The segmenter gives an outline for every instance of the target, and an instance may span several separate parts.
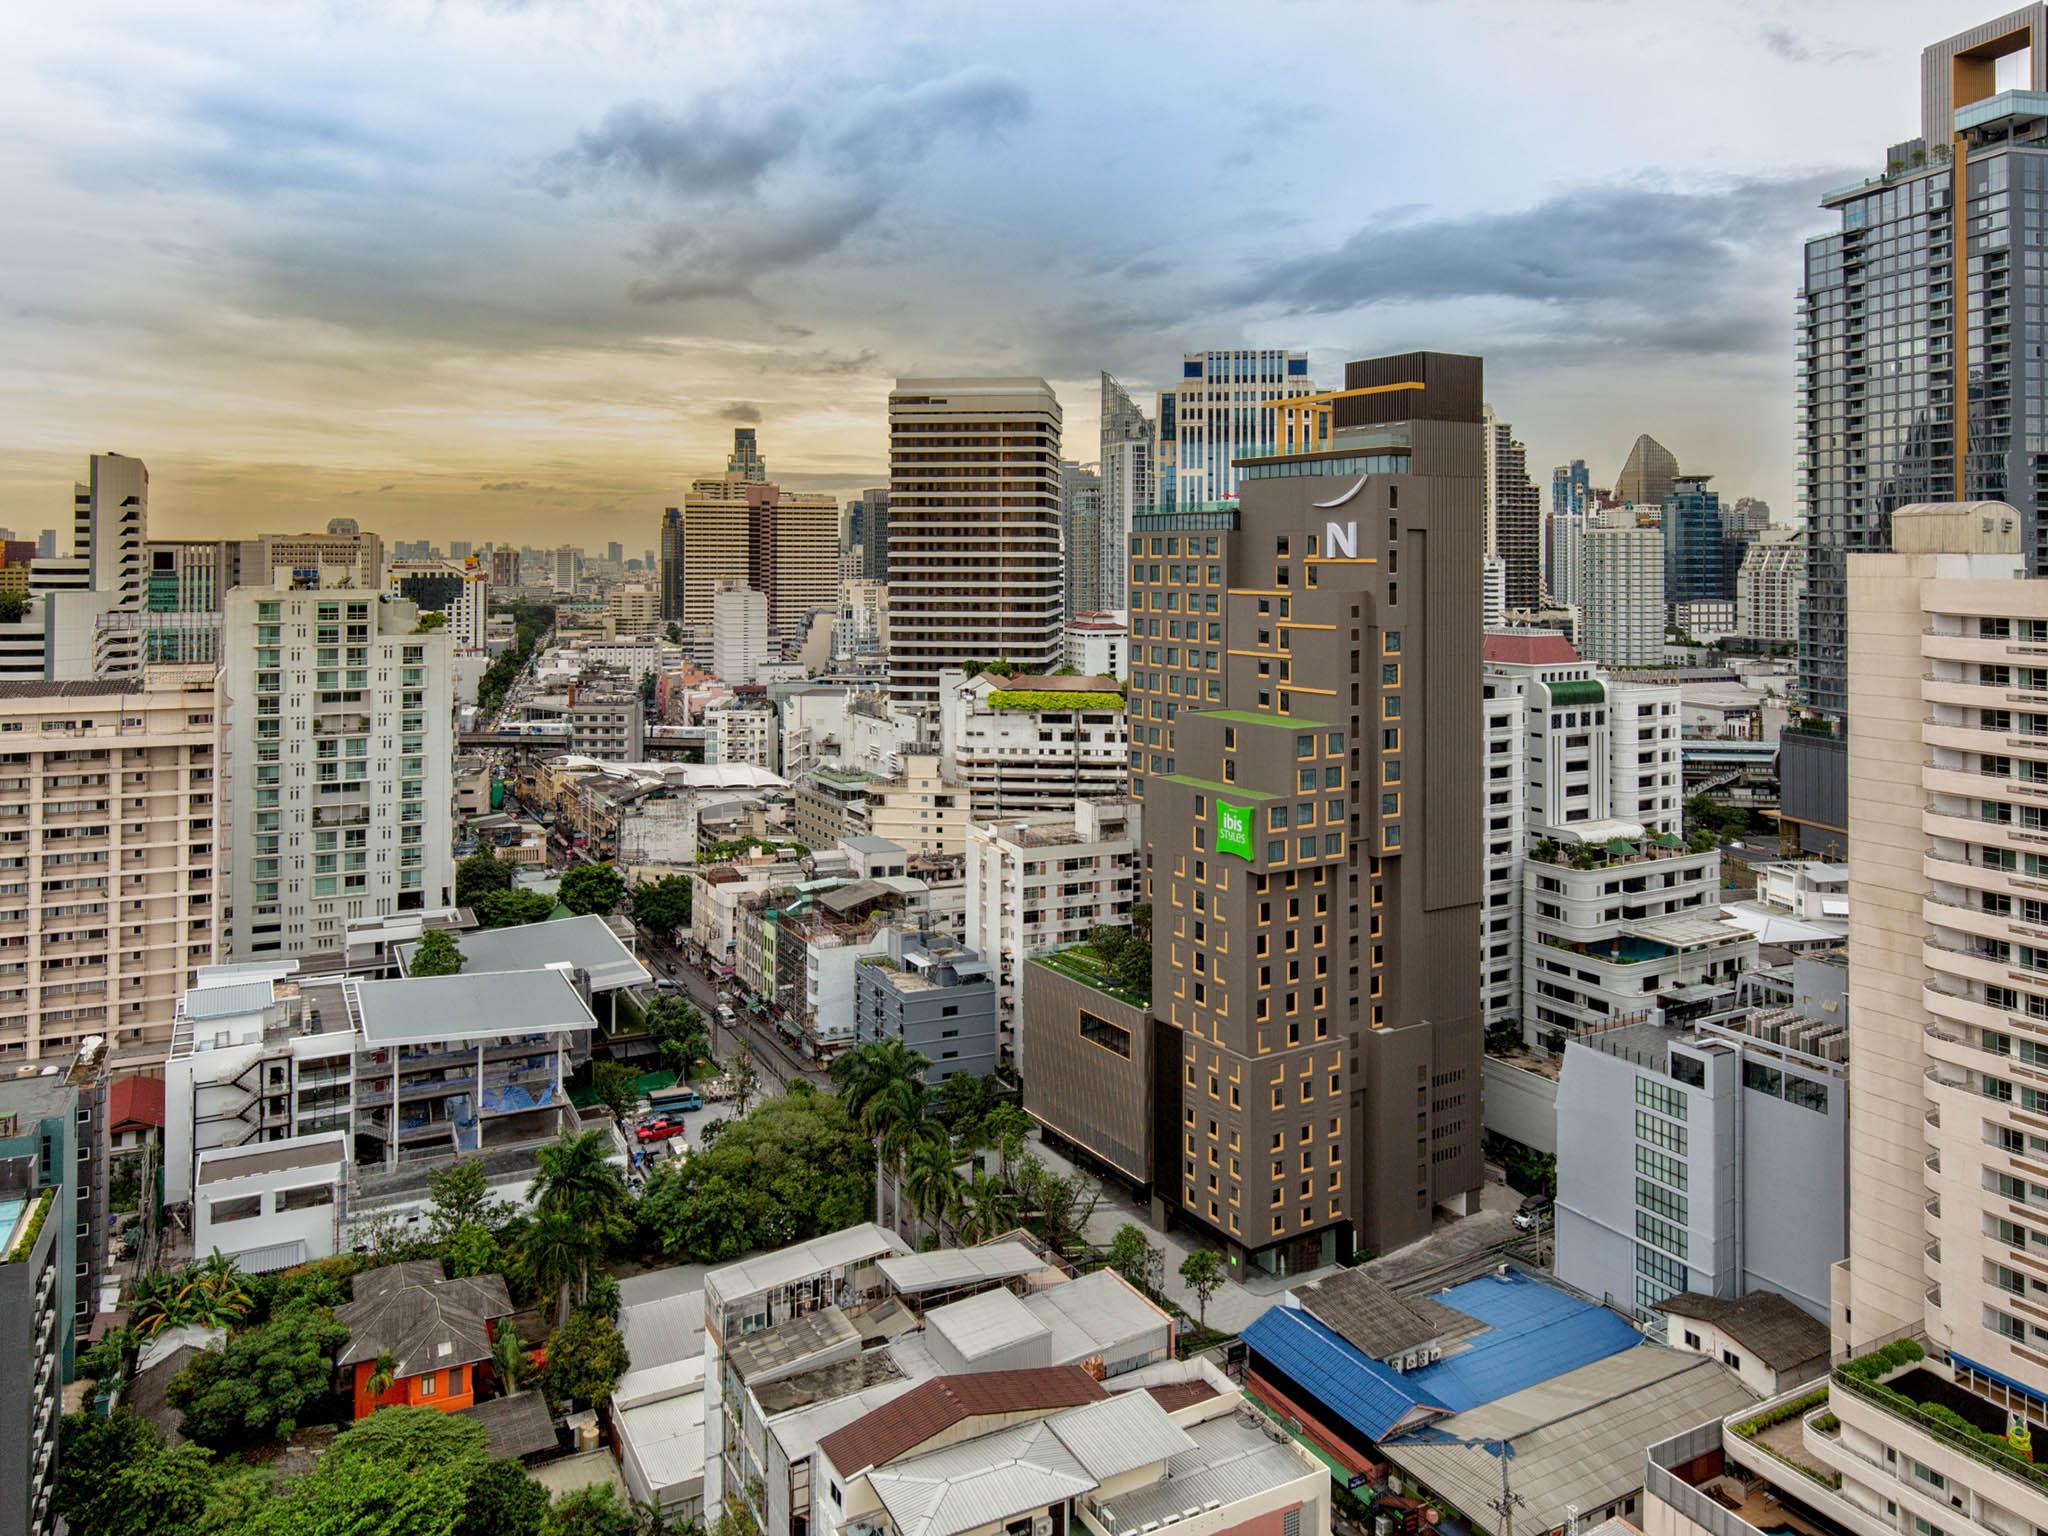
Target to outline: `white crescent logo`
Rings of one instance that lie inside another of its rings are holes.
[[[1365,485],[1370,476],[1366,475],[1360,477],[1352,487],[1335,499],[1314,503],[1317,508],[1324,509],[1342,506],[1355,496]]]

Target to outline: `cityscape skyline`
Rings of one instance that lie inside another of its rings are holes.
[[[1709,20],[1663,6],[1506,19],[1482,35],[1418,6],[1371,17],[1303,6],[1332,45],[1309,60],[1286,39],[1197,26],[1163,41],[1158,83],[1102,92],[1090,66],[1032,69],[1062,35],[1061,17],[948,29],[938,8],[913,9],[885,47],[835,5],[770,39],[687,8],[399,7],[272,36],[228,7],[171,25],[140,12],[43,25],[7,66],[12,175],[25,216],[1,265],[17,295],[0,383],[0,524],[48,527],[81,452],[112,448],[150,461],[165,532],[241,534],[353,514],[393,531],[542,542],[571,519],[628,544],[723,454],[733,424],[763,425],[784,486],[849,498],[883,476],[887,390],[901,375],[1031,373],[1053,383],[1075,444],[1094,441],[1097,369],[1115,372],[1149,411],[1186,351],[1240,345],[1307,349],[1315,379],[1351,358],[1424,344],[1487,356],[1491,399],[1527,444],[1535,473],[1576,457],[1609,482],[1637,433],[1650,432],[1723,486],[1792,513],[1791,314],[1801,236],[1825,231],[1819,191],[1868,172],[1868,145],[1894,140],[1925,18],[1905,6],[1746,8]],[[1362,142],[1429,111],[1436,81],[1458,72],[1485,81],[1488,117],[1440,122],[1360,197],[1342,178],[1306,178],[1290,162],[1302,134]],[[1549,88],[1560,69],[1595,75],[1624,61],[1633,72],[1714,70],[1742,108],[1614,133],[1608,108]],[[1138,118],[1206,146],[1185,177],[1133,177],[1130,151],[1101,151]],[[724,83],[740,55],[798,104],[756,118],[737,109]],[[1363,47],[1416,61],[1361,93],[1339,61]],[[1158,187],[1179,179],[1227,213],[1194,235]],[[1553,144],[1540,167],[1498,151],[1503,128]],[[116,96],[99,84],[108,53],[133,59]],[[1234,120],[1218,131],[1209,101],[1237,89]]]

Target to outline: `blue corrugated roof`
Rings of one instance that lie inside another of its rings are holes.
[[[1385,1437],[1415,1408],[1465,1412],[1640,1343],[1638,1332],[1613,1312],[1520,1274],[1480,1278],[1435,1294],[1433,1299],[1486,1325],[1485,1330],[1458,1343],[1437,1363],[1404,1374],[1366,1356],[1302,1309],[1272,1307],[1243,1332],[1244,1341],[1346,1423],[1373,1440]]]
[[[1416,1373],[1405,1376],[1361,1354],[1328,1327],[1300,1309],[1273,1306],[1242,1332],[1244,1341],[1332,1413],[1374,1441],[1385,1437],[1416,1407],[1448,1408],[1417,1388]]]

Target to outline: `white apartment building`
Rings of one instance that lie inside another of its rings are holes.
[[[1060,665],[1063,637],[1060,465],[1061,410],[1051,385],[1038,378],[915,378],[898,380],[889,402],[891,449],[888,671],[891,694],[903,703],[937,703],[942,671],[1000,659],[1041,674]]]
[[[1020,1007],[1023,963],[1034,955],[1084,940],[1095,926],[1125,923],[1137,895],[1142,854],[1140,806],[1132,800],[1076,801],[1067,813],[1045,813],[971,827],[967,834],[966,943],[995,966],[1001,1017],[1014,1038]]]
[[[971,678],[950,671],[941,676],[942,754],[952,777],[969,789],[974,816],[984,818],[1067,808],[1076,800],[1118,796],[1124,790],[1128,772],[1128,746],[1123,700],[1114,677],[1005,675],[983,672]]]
[[[886,582],[857,577],[842,580],[839,590],[838,611],[833,633],[833,658],[842,662],[882,656],[886,646],[888,588]]]
[[[1070,616],[1066,631],[1066,662],[1081,674],[1127,681],[1129,674],[1129,619],[1127,610],[1119,609]]]
[[[1497,556],[1487,556],[1482,562],[1482,625],[1488,629],[1505,626],[1508,611],[1507,590],[1508,573],[1505,561]]]
[[[1547,515],[1545,523],[1545,592],[1554,603],[1570,606],[1579,604],[1582,599],[1584,537],[1589,521],[1583,513],[1553,513]]]
[[[774,711],[766,707],[732,705],[707,711],[706,723],[710,728],[714,762],[721,764],[743,763],[774,771],[779,740],[778,722]]]
[[[1660,528],[1635,526],[1630,508],[1605,515],[1613,520],[1586,529],[1583,540],[1580,650],[1588,660],[1614,667],[1646,667],[1660,664],[1665,653],[1664,537]]]
[[[385,590],[392,596],[411,600],[424,612],[443,613],[457,650],[479,652],[485,649],[490,590],[487,569],[473,557],[467,561],[427,560],[393,561],[385,570]]]
[[[1737,575],[1736,634],[1757,644],[1797,645],[1799,632],[1799,608],[1804,595],[1806,549],[1793,529],[1767,529],[1749,546]]]
[[[223,684],[229,789],[230,959],[244,961],[339,949],[349,920],[449,905],[452,899],[452,637],[444,630],[416,633],[417,605],[359,590],[287,582],[237,587],[227,596]]]
[[[765,595],[747,586],[743,578],[719,578],[711,595],[711,663],[714,674],[727,685],[746,685],[758,682],[761,668],[777,660],[779,654],[771,645],[768,601]]]
[[[258,582],[277,569],[314,571],[330,568],[344,570],[349,583],[366,592],[380,587],[385,564],[383,539],[375,533],[362,531],[354,518],[331,518],[324,533],[270,534],[242,542],[236,568]]]
[[[0,626],[0,680],[72,681],[138,676],[145,659],[142,618],[147,593],[148,473],[143,461],[113,453],[90,457],[88,481],[75,483],[70,555],[33,558],[29,563],[27,607],[18,621]]]
[[[159,1052],[170,1037],[178,999],[196,968],[215,962],[222,941],[217,830],[221,734],[212,667],[159,666],[130,681],[0,683],[0,1058],[52,1058],[73,1053],[83,1036],[104,1035],[115,1060]]]
[[[1489,1026],[1522,1016],[1525,923],[1522,868],[1533,841],[1574,836],[1576,827],[1616,824],[1618,836],[1662,836],[1680,833],[1683,789],[1678,688],[1617,682],[1602,669],[1580,658],[1563,636],[1548,631],[1508,630],[1484,636],[1483,655],[1487,769],[1484,785],[1487,823],[1486,896],[1482,937],[1482,997]]]

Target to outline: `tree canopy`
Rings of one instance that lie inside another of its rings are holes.
[[[443,929],[428,929],[423,933],[414,950],[408,968],[408,975],[415,977],[436,977],[458,974],[466,960],[453,938]]]
[[[324,1308],[297,1307],[231,1338],[223,1349],[203,1350],[169,1383],[168,1402],[182,1412],[181,1431],[189,1440],[216,1450],[244,1448],[289,1436],[301,1423],[335,1417],[341,1408],[333,1388],[336,1355],[348,1337],[348,1329]]]
[[[617,1383],[631,1364],[622,1336],[614,1323],[585,1311],[577,1311],[549,1336],[541,1385],[551,1403],[561,1407],[573,1400],[578,1407],[598,1407],[608,1402]]]
[[[668,875],[634,887],[632,893],[633,916],[636,923],[661,934],[668,935],[691,924],[693,880],[683,875]]]
[[[515,870],[510,861],[500,860],[493,848],[485,845],[459,862],[456,871],[456,903],[461,906],[473,906],[478,899],[488,893],[509,891],[514,885]]]
[[[565,872],[560,879],[558,893],[560,902],[576,915],[607,914],[616,909],[625,894],[624,878],[611,863],[579,865]]]
[[[541,892],[518,889],[486,891],[469,905],[481,928],[493,929],[545,921],[554,909],[554,902]]]

